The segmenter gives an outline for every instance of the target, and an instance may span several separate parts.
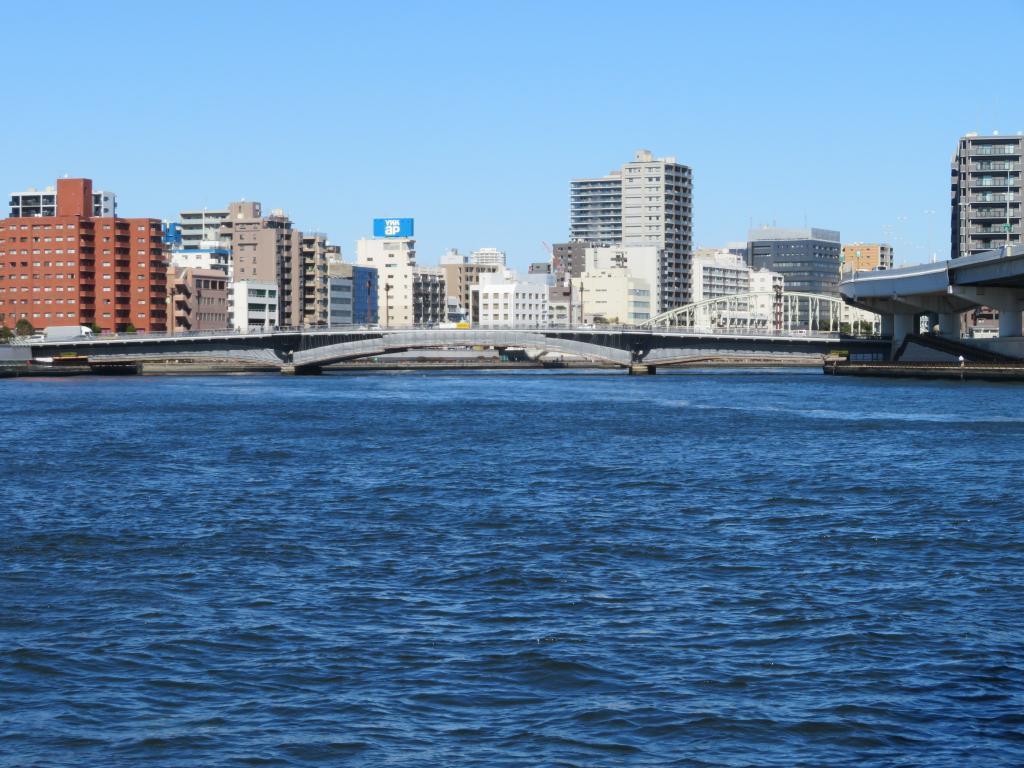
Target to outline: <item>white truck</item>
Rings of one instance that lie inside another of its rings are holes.
[[[91,327],[77,325],[69,326],[51,326],[46,328],[42,333],[42,340],[47,341],[58,341],[75,339],[94,336]]]

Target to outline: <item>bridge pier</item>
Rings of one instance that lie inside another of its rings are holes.
[[[893,337],[894,316],[891,314],[880,314],[880,334],[884,337]]]
[[[1018,337],[1022,335],[1022,315],[1019,305],[1015,302],[1005,309],[999,307],[999,337]]]
[[[656,374],[656,366],[652,365],[634,363],[629,366],[628,371],[628,375],[652,375]]]
[[[313,365],[296,365],[289,363],[281,365],[280,372],[283,375],[319,375],[323,372],[319,366]]]
[[[960,338],[961,331],[960,324],[960,317],[959,313],[939,313],[938,320],[940,335],[946,338],[957,340]]]
[[[893,319],[892,348],[894,352],[899,349],[905,338],[909,334],[918,332],[915,326],[917,315],[909,313],[895,313]]]

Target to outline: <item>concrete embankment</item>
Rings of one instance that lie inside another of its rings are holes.
[[[966,362],[962,365],[956,362],[865,362],[829,361],[824,364],[823,369],[826,375],[895,378],[941,379],[967,381],[975,380],[1024,382],[1024,363],[988,363]]]

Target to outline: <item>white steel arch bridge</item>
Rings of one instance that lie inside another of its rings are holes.
[[[877,333],[878,316],[849,306],[838,296],[797,292],[773,291],[763,291],[730,295],[707,299],[666,311],[642,323],[640,327],[655,328],[675,328],[711,332],[746,331],[759,331],[767,333],[820,332],[838,333],[844,324],[852,325],[858,322],[871,322],[873,332]]]

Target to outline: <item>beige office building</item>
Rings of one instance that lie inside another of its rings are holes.
[[[623,325],[635,325],[650,319],[652,315],[652,293],[649,281],[635,276],[625,266],[584,272],[581,277],[572,279],[572,293],[578,299],[573,311],[578,313],[574,320],[587,324],[596,322]]]
[[[463,311],[468,312],[471,305],[472,286],[479,284],[481,274],[494,274],[502,268],[494,264],[454,263],[442,263],[440,268],[443,272],[447,298],[456,300]]]
[[[842,246],[842,262],[841,271],[845,274],[860,271],[888,270],[893,268],[893,249],[891,245],[880,243],[851,243]]]

